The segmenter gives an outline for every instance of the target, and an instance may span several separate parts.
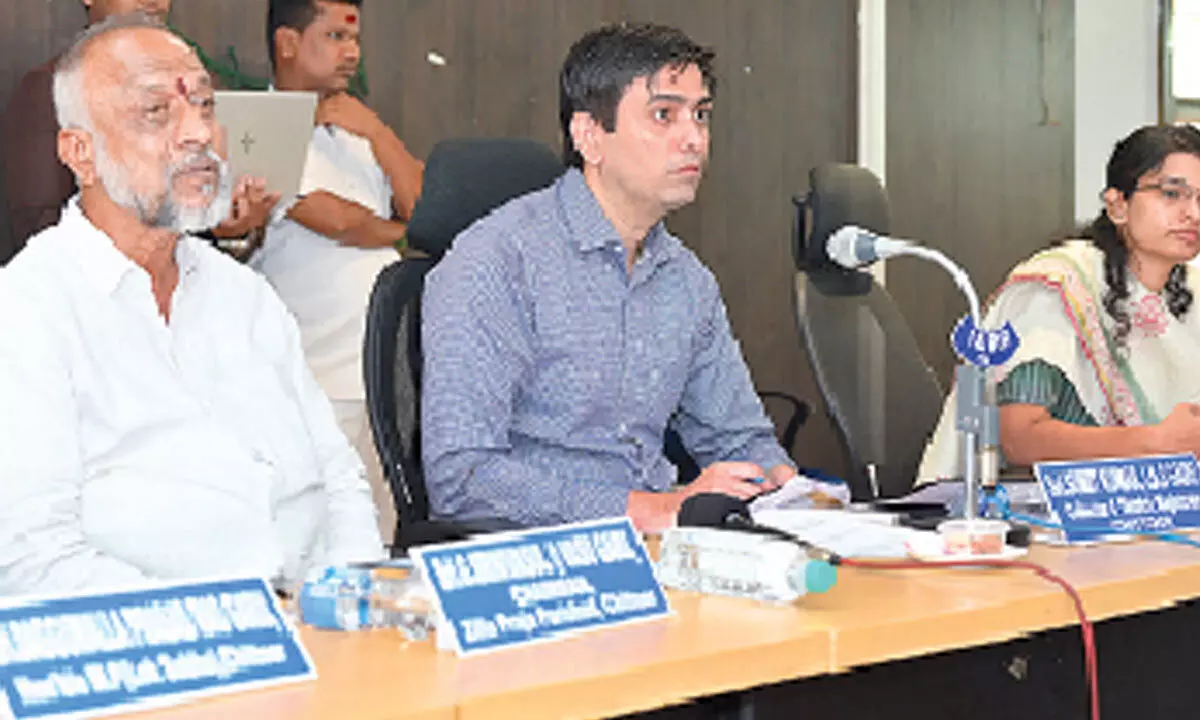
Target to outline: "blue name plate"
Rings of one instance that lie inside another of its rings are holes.
[[[450,644],[462,655],[552,639],[576,632],[669,615],[670,609],[641,538],[627,517],[493,535],[465,542],[418,547],[410,551],[429,580],[441,615],[439,644],[445,644],[444,632],[452,635]]]
[[[1171,532],[1178,529],[1200,527],[1200,466],[1192,454],[1077,462],[1038,463],[1034,469],[1051,511],[1064,528],[1067,542],[1094,540],[1110,534],[1142,534]]]
[[[53,598],[12,598],[0,606],[0,717],[29,718],[87,717],[181,703],[186,699],[316,677],[312,663],[279,610],[274,593],[261,578],[183,584],[117,593]]]

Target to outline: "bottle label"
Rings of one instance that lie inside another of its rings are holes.
[[[369,626],[371,575],[368,569],[340,567],[326,567],[313,570],[303,584],[298,601],[301,617],[306,624],[319,628],[341,630],[356,630]]]
[[[665,531],[659,565],[659,577],[665,585],[676,588],[770,601],[792,601],[807,591],[803,570],[808,562],[805,552],[794,543],[762,535],[707,527],[677,527]]]

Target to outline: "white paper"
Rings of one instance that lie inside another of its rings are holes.
[[[850,504],[850,492],[848,486],[843,483],[828,483],[812,479],[802,475],[795,475],[779,489],[752,500],[748,505],[752,515],[765,510],[786,509],[800,509],[813,508],[814,504],[810,495],[815,492],[837,500],[844,506]]]
[[[935,534],[894,525],[884,524],[871,517],[862,517],[854,511],[802,509],[768,509],[751,512],[755,522],[783,530],[815,546],[845,557],[899,558],[908,556],[907,544],[910,539],[921,534]]]

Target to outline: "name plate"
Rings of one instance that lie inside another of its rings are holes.
[[[1179,529],[1200,527],[1200,466],[1192,454],[1077,462],[1038,463],[1034,469],[1051,511],[1065,530],[1066,541],[1073,542],[1094,540],[1106,535],[1172,532]]]
[[[118,593],[52,598],[8,598],[0,608],[0,718],[49,718],[86,717],[183,703],[187,699],[314,678],[313,665],[281,613],[274,593],[262,578],[181,584]]]
[[[628,518],[621,518],[492,535],[464,542],[418,547],[410,551],[430,583],[441,617],[439,644],[449,643],[461,655],[554,639],[576,632],[666,616],[671,612],[645,547]]]

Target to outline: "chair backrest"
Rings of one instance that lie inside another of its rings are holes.
[[[548,186],[566,170],[559,158],[548,146],[534,140],[515,138],[460,138],[444,140],[436,144],[427,159],[420,197],[414,209],[407,233],[408,246],[438,258],[444,254],[459,233],[511,199]]]
[[[884,234],[888,231],[887,198],[877,178],[864,168],[848,165],[824,165],[810,172],[811,189],[808,198],[797,203],[797,212],[812,214],[813,233],[805,238],[803,216],[798,214],[793,252],[797,267],[794,294],[796,320],[828,412],[847,456],[848,480],[854,498],[898,497],[911,491],[925,444],[940,415],[944,395],[938,380],[922,355],[907,322],[889,294],[868,273],[833,268],[822,250],[829,234],[845,224],[856,224]]]
[[[378,275],[370,297],[364,346],[364,374],[369,418],[376,447],[385,476],[391,488],[399,526],[407,526],[428,516],[428,503],[420,462],[419,444],[420,332],[420,301],[426,275],[436,262],[433,258],[410,258],[390,264]]]
[[[428,520],[429,508],[420,451],[421,336],[421,299],[426,275],[443,256],[458,233],[509,200],[549,185],[564,171],[560,161],[549,147],[529,139],[451,139],[437,144],[427,160],[421,195],[408,227],[408,246],[429,256],[405,258],[384,269],[376,279],[369,304],[364,350],[364,373],[368,410],[375,444],[395,502],[399,524],[394,542],[399,548],[412,544],[408,540],[422,534],[415,526]]]

